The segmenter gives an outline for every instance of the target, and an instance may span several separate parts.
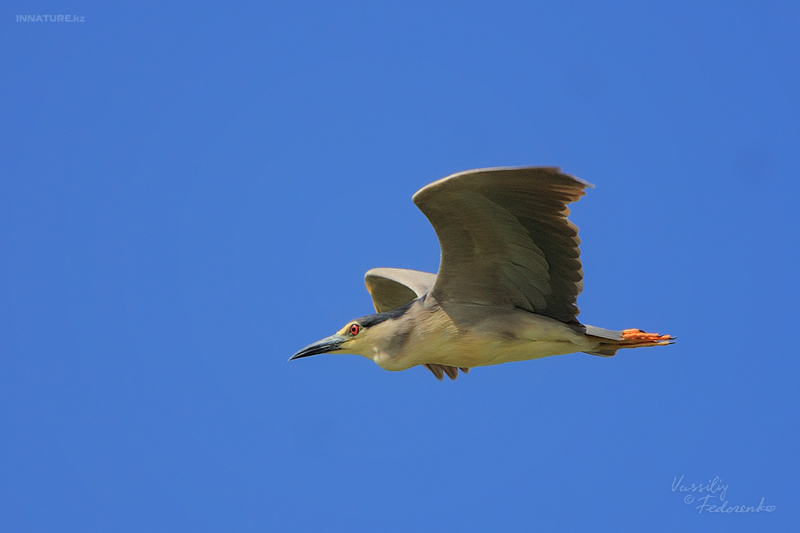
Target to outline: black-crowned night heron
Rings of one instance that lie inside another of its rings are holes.
[[[440,381],[445,374],[455,380],[459,369],[466,373],[469,368],[578,352],[610,357],[620,349],[672,344],[673,337],[634,329],[614,331],[579,323],[576,299],[583,286],[577,227],[569,221],[567,204],[578,200],[590,184],[549,167],[479,169],[454,174],[423,187],[412,199],[431,222],[439,239],[442,252],[438,274],[391,268],[377,268],[366,272],[365,281],[378,313],[349,321],[340,331],[297,352],[289,360],[325,353],[349,353],[367,357],[386,370],[398,371],[424,364]]]

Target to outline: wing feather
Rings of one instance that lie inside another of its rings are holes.
[[[418,298],[427,293],[435,284],[436,274],[406,269],[390,268],[375,268],[368,271],[365,275],[365,284],[372,298],[376,311],[380,313],[392,310]]]
[[[458,173],[435,182],[423,188],[414,195],[413,200],[433,225],[439,239],[442,252],[440,266],[431,294],[441,303],[449,301],[520,308],[568,323],[577,323],[578,310],[576,299],[582,288],[583,273],[580,258],[578,228],[567,219],[569,212],[567,204],[578,200],[590,184],[550,167],[482,169]]]

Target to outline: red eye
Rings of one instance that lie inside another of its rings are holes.
[[[358,334],[360,330],[360,326],[357,324],[352,324],[349,330],[350,334],[354,336]]]

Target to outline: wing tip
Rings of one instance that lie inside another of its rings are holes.
[[[503,167],[491,167],[471,169],[454,173],[426,185],[421,188],[412,196],[412,201],[419,206],[419,202],[424,200],[424,197],[430,190],[444,182],[452,180],[463,176],[472,174],[489,173],[501,171],[513,171],[534,170],[544,172],[576,182],[585,188],[595,188],[595,185],[579,177],[563,172],[561,167],[553,166],[507,166]]]
[[[457,367],[432,363],[424,364],[424,366],[429,370],[430,370],[439,381],[443,381],[445,375],[455,382],[459,374],[459,370],[464,374],[468,374],[470,369],[467,367]]]

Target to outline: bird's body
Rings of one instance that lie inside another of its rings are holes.
[[[435,227],[443,251],[438,274],[384,267],[368,271],[364,279],[378,313],[352,321],[334,335],[309,346],[295,354],[292,359],[323,353],[355,353],[371,359],[385,370],[399,371],[423,364],[441,380],[444,374],[453,379],[470,368],[578,352],[612,357],[618,349],[671,344],[672,337],[632,329],[613,331],[579,323],[576,299],[583,286],[577,229],[567,218],[567,204],[580,198],[589,184],[548,167],[482,169],[455,174],[424,187],[412,198]]]
[[[469,368],[525,360],[589,350],[597,345],[596,341],[564,324],[549,318],[518,309],[491,309],[478,305],[463,305],[447,314],[433,297],[414,300],[406,313],[375,327],[379,333],[381,327],[391,328],[393,334],[382,338],[374,344],[372,359],[385,370],[403,370],[419,365],[432,364],[460,368]]]

